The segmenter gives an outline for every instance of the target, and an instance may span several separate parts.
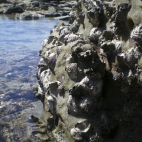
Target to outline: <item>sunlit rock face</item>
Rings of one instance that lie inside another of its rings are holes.
[[[136,13],[142,12],[142,9],[139,8],[141,2],[135,2],[134,0],[121,2],[94,0],[77,0],[75,5],[70,13],[70,17],[69,24],[60,23],[51,31],[51,35],[45,40],[43,42],[43,46],[40,52],[41,59],[40,59],[38,67],[37,76],[39,83],[36,94],[43,103],[45,114],[45,119],[47,119],[47,128],[53,135],[55,141],[70,142],[78,141],[83,142],[117,142],[124,141],[129,142],[142,140],[142,136],[138,133],[142,130],[141,121],[142,113],[141,115],[142,98],[141,94],[142,70],[142,42],[141,38],[142,32],[142,24],[141,15],[136,15],[139,19],[139,21],[135,22],[135,18],[132,12],[135,6]]]

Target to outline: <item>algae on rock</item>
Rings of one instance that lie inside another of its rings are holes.
[[[141,90],[142,72],[141,68],[142,46],[142,29],[142,22],[141,15],[137,15],[142,11],[142,9],[138,8],[141,2],[135,2],[134,0],[122,2],[118,1],[88,0],[77,0],[76,4],[73,8],[70,14],[70,24],[59,23],[51,32],[51,34],[48,39],[44,40],[42,49],[40,53],[42,61],[38,67],[37,77],[39,81],[39,89],[43,90],[42,97],[43,97],[42,101],[44,105],[45,114],[48,124],[47,129],[50,129],[54,136],[56,141],[65,142],[73,141],[90,142],[99,142],[103,141],[110,142],[124,141],[128,142],[137,141],[141,141],[142,137],[139,132],[142,130],[141,123],[142,113],[141,115],[142,101]],[[139,20],[135,21],[136,17],[134,15],[135,13]],[[131,131],[133,128],[133,134]]]

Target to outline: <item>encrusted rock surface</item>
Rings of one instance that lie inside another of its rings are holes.
[[[142,141],[142,137],[141,133],[142,129],[142,67],[142,14],[141,16],[142,10],[140,7],[141,1],[138,0],[124,1],[115,0],[117,1],[85,0],[77,0],[75,5],[70,13],[70,17],[69,24],[60,23],[51,31],[51,35],[43,41],[42,48],[40,52],[41,59],[40,60],[38,66],[37,76],[39,83],[35,96],[40,99],[43,103],[45,113],[45,117],[47,120],[47,128],[54,137],[54,142],[72,142],[76,141],[85,142],[133,142],[133,141],[137,142]]]

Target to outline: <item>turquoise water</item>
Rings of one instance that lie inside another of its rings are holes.
[[[13,17],[0,16],[0,130],[5,129],[4,123],[9,123],[9,128],[13,127],[13,134],[20,130],[16,128],[14,120],[19,121],[19,126],[21,120],[26,122],[31,112],[35,115],[39,112],[41,112],[40,108],[42,108],[42,103],[37,100],[33,95],[32,90],[33,85],[37,84],[36,74],[37,64],[39,60],[39,50],[41,49],[41,45],[42,41],[48,37],[51,29],[53,29],[54,25],[58,23],[58,20],[47,19],[43,19],[32,21],[22,21],[14,20]],[[24,137],[28,137],[26,132],[27,128],[25,128],[27,124],[21,124],[21,129],[25,129]],[[3,132],[0,136],[0,138],[3,134],[5,139],[8,139]],[[15,141],[12,134],[11,141]],[[22,114],[24,114],[24,118],[20,118]],[[23,133],[21,133],[18,132],[20,137]],[[24,113],[26,111],[29,113]],[[31,109],[29,112],[29,108]]]

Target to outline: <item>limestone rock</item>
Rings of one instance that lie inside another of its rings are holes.
[[[69,24],[60,23],[56,25],[48,39],[44,40],[40,54],[41,58],[38,65],[37,75],[41,89],[36,89],[34,90],[36,94],[43,94],[44,98],[43,102],[45,113],[45,119],[47,119],[47,123],[52,123],[51,129],[56,141],[71,142],[77,141],[84,142],[113,142],[126,141],[130,142],[135,141],[141,141],[142,137],[139,132],[142,131],[141,119],[142,115],[141,111],[142,101],[141,91],[142,87],[142,43],[141,36],[142,22],[140,12],[141,14],[140,2],[132,0],[130,1],[89,0],[77,0],[73,8],[70,12],[70,17]],[[59,135],[60,131],[62,135]],[[138,18],[137,21],[134,19]]]

